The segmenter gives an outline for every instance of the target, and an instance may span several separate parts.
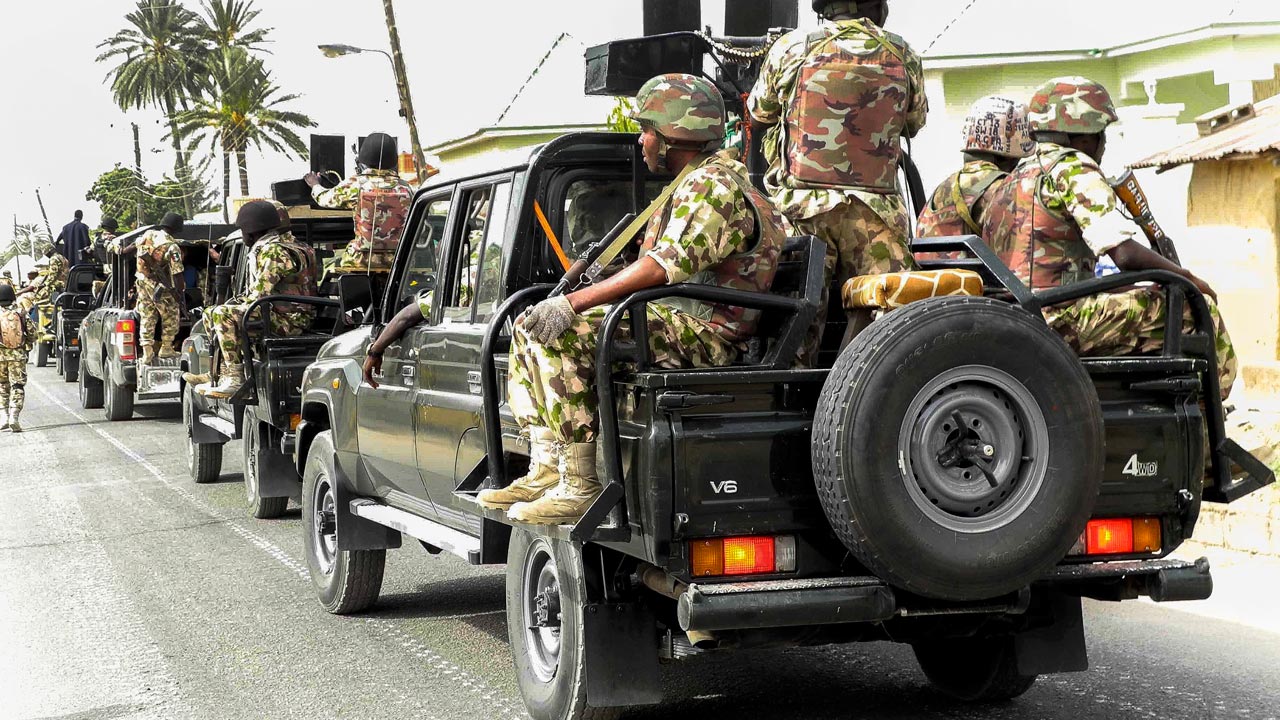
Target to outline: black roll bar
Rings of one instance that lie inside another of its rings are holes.
[[[313,305],[319,308],[328,307],[340,307],[340,302],[331,299],[308,296],[280,295],[269,295],[259,299],[250,304],[241,319],[238,329],[240,336],[246,340],[243,347],[244,363],[247,367],[254,363],[252,343],[248,342],[248,323],[254,312],[262,307],[272,305],[276,303],[285,303],[305,305]],[[268,308],[264,321],[263,335],[264,339],[271,335],[269,316],[270,308]],[[252,384],[252,373],[245,372],[250,382],[245,385]],[[337,328],[337,319],[330,333]]]
[[[531,286],[516,292],[500,305],[491,318],[485,332],[481,348],[482,420],[485,429],[484,438],[490,481],[493,487],[504,487],[508,484],[505,465],[503,461],[504,453],[502,442],[500,408],[495,357],[497,352],[508,350],[510,339],[501,337],[503,328],[527,307],[547,297],[554,287],[551,283]]]

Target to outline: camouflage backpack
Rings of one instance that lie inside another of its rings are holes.
[[[412,199],[412,191],[406,186],[398,186],[392,189],[379,189],[365,190],[360,193],[356,214],[356,238],[354,242],[359,244],[357,249],[364,251],[395,253],[406,226]]]
[[[801,188],[856,188],[886,193],[895,191],[897,166],[901,152],[899,140],[905,129],[911,88],[903,50],[879,28],[860,21],[842,21],[834,32],[828,27],[808,35],[805,57],[786,114],[785,124],[788,174],[792,185]]]
[[[25,332],[24,320],[22,313],[12,308],[0,308],[0,346],[9,349],[20,349],[24,346]]]

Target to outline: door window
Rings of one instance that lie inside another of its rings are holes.
[[[495,186],[492,197],[490,219],[485,230],[483,249],[481,253],[475,308],[475,322],[485,322],[493,313],[502,298],[502,281],[503,249],[507,233],[512,187],[511,183],[502,183]]]
[[[400,284],[396,307],[401,308],[423,296],[427,298],[426,305],[430,306],[438,281],[440,253],[451,202],[451,196],[425,200],[427,207],[414,239],[405,274]]]
[[[501,275],[502,249],[506,233],[511,192],[511,183],[504,183],[472,189],[465,194],[462,219],[454,254],[455,273],[450,298],[444,312],[445,319],[460,322],[473,322],[478,315],[483,318],[491,314],[501,294]]]

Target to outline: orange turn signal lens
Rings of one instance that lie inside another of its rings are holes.
[[[300,414],[291,414],[290,417],[290,423],[289,421],[291,431],[296,431],[296,430],[302,419]]]
[[[1162,551],[1162,536],[1160,520],[1154,517],[1135,518],[1133,522],[1133,551],[1139,553],[1157,553]]]
[[[135,322],[132,320],[126,319],[117,321],[116,326],[116,331],[123,333],[135,332]]]
[[[691,541],[689,545],[691,573],[694,577],[729,576],[791,572],[796,569],[796,549],[795,538],[791,536],[745,536],[745,537],[711,538]]]
[[[724,551],[722,539],[693,540],[690,544],[690,549],[692,573],[694,577],[704,577],[724,574]]]

